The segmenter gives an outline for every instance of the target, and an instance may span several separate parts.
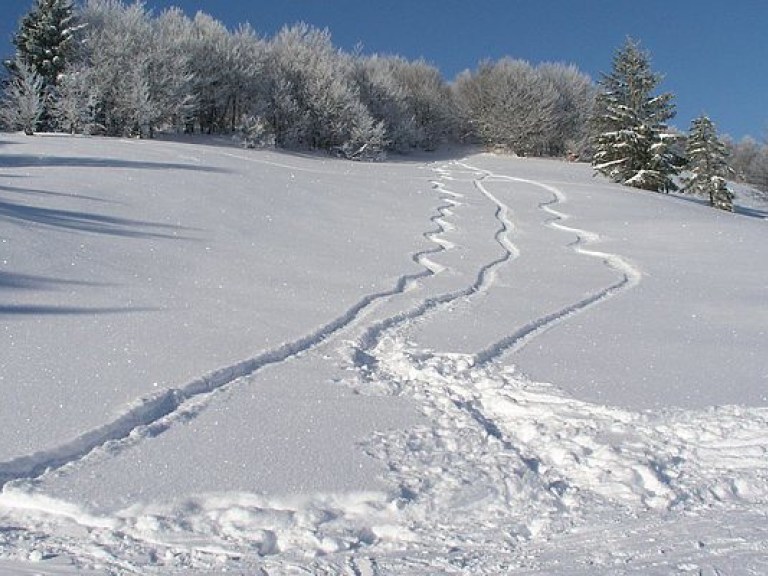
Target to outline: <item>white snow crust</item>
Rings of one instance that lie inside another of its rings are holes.
[[[318,574],[371,575],[464,574],[674,574],[765,573],[768,569],[768,292],[766,204],[738,189],[736,214],[718,212],[689,199],[622,188],[592,177],[589,166],[461,152],[368,164],[301,154],[241,150],[217,139],[140,141],[43,135],[32,138],[8,134],[0,138],[0,439],[0,574]]]

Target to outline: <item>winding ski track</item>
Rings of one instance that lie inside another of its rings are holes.
[[[572,217],[552,207],[565,204],[568,200],[564,193],[558,188],[541,182],[488,172],[488,179],[526,184],[539,188],[551,194],[553,199],[539,204],[540,209],[553,217],[546,224],[554,229],[575,234],[578,239],[569,246],[578,254],[599,259],[608,267],[618,273],[620,278],[614,283],[567,306],[532,320],[497,342],[476,353],[475,358],[477,364],[486,364],[507,353],[518,351],[536,337],[572,316],[582,313],[606,300],[635,287],[641,282],[642,276],[640,270],[623,257],[616,254],[589,249],[585,247],[598,242],[602,239],[599,234],[564,224]]]
[[[424,319],[432,313],[463,299],[488,291],[495,281],[498,269],[519,256],[520,252],[510,239],[515,224],[511,220],[509,207],[479,184],[480,180],[475,179],[474,187],[495,206],[494,217],[498,224],[494,237],[495,242],[502,248],[502,255],[480,266],[473,282],[469,285],[459,289],[427,298],[412,308],[373,324],[366,330],[356,343],[353,355],[354,362],[360,368],[370,368],[369,364],[372,358],[371,352],[381,339],[385,332],[395,331],[416,321]],[[436,181],[433,185],[442,192],[460,197],[461,195],[448,189],[442,182]],[[449,170],[441,168],[436,171],[444,178],[450,180]],[[467,167],[470,171],[477,172],[474,168]]]
[[[539,208],[552,218],[545,223],[551,228],[576,235],[576,241],[569,245],[577,254],[598,259],[618,274],[619,279],[608,286],[564,307],[529,321],[501,339],[474,354],[475,365],[487,364],[506,354],[518,351],[532,340],[567,319],[584,312],[612,297],[638,285],[642,278],[641,271],[620,255],[586,248],[591,244],[601,241],[600,234],[564,224],[571,216],[553,207],[567,203],[567,197],[559,188],[537,181],[499,174],[461,162],[455,162],[455,166],[478,176],[472,180],[474,187],[496,207],[495,217],[500,226],[493,237],[504,252],[501,256],[481,266],[473,283],[461,289],[428,298],[411,309],[371,325],[358,341],[354,355],[363,362],[355,362],[360,366],[368,367],[372,358],[371,352],[386,333],[394,332],[426,317],[442,307],[490,290],[495,281],[499,268],[520,257],[520,251],[510,238],[515,226],[512,220],[510,207],[488,189],[486,182],[506,182],[524,184],[538,188],[552,195],[551,199],[539,204]],[[450,167],[441,167],[437,171],[443,179],[452,180]],[[446,191],[446,186],[436,181],[437,188]]]

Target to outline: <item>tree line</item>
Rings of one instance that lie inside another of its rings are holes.
[[[669,130],[667,123],[674,115],[673,95],[653,93],[661,80],[650,68],[650,57],[631,39],[614,56],[613,70],[596,83],[573,66],[551,63],[536,65],[510,58],[481,62],[475,70],[462,72],[452,83],[446,82],[438,69],[423,60],[345,52],[334,46],[329,32],[303,24],[286,27],[269,39],[260,36],[248,25],[231,30],[202,11],[191,18],[176,7],[155,15],[140,2],[128,4],[120,0],[37,0],[15,34],[16,57],[7,62],[0,119],[6,128],[120,136],[151,137],[157,132],[237,134],[246,146],[327,150],[349,158],[376,159],[391,151],[432,150],[447,142],[475,143],[521,155],[562,156],[592,161],[596,169],[618,183],[664,192],[675,188],[681,169],[704,175],[683,180],[684,189],[711,196],[713,182],[732,174],[724,159],[730,151],[735,172],[755,184],[768,187],[768,151],[753,141],[721,142],[714,129],[703,129],[709,118],[695,120],[688,139]]]
[[[389,151],[431,150],[446,142],[478,142],[520,154],[557,155],[580,152],[587,142],[586,123],[594,96],[593,82],[573,66],[547,64],[534,67],[523,61],[507,59],[482,63],[476,72],[466,72],[450,85],[437,68],[422,60],[410,61],[401,57],[347,53],[334,47],[329,32],[300,23],[283,29],[271,38],[262,38],[248,25],[231,30],[201,11],[191,18],[178,9],[169,9],[155,16],[140,3],[127,4],[119,0],[88,0],[76,5],[70,0],[38,0],[15,36],[16,58],[7,64],[10,76],[5,92],[3,121],[7,127],[29,131],[46,130],[118,136],[150,137],[157,131],[239,134],[247,145],[331,150],[349,156],[375,157]]]

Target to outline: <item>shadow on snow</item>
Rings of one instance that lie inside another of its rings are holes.
[[[112,158],[78,157],[23,155],[0,155],[0,168],[62,167],[85,168],[158,170],[176,170],[218,173],[229,173],[229,171],[221,168],[175,163],[140,161],[124,160]]]
[[[189,230],[185,227],[114,217],[90,212],[76,211],[28,206],[23,204],[0,200],[0,218],[28,223],[93,233],[135,238],[189,239],[174,233],[179,230]]]
[[[147,312],[155,312],[160,309],[144,307],[140,308],[112,307],[75,307],[43,305],[0,305],[0,317],[9,316],[53,315],[62,316],[96,315],[113,314],[123,314]]]
[[[0,289],[23,290],[50,291],[57,290],[66,286],[93,286],[103,287],[110,286],[110,284],[75,280],[71,280],[33,275],[12,273],[0,271]]]
[[[86,195],[71,193],[50,191],[46,190],[31,188],[0,185],[0,191],[9,192],[17,194],[49,196],[80,200],[84,200],[110,204],[118,204],[115,201]],[[10,176],[5,174],[1,176],[4,178]]]

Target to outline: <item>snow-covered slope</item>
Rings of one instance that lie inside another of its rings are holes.
[[[5,135],[0,146],[0,339],[0,422],[0,573],[267,573],[271,574],[610,573],[762,572],[768,563],[768,374],[764,358],[768,320],[767,224],[754,200],[739,214],[723,214],[687,200],[619,188],[594,178],[587,166],[482,155],[362,164],[295,154],[246,151],[212,140],[176,142]]]

